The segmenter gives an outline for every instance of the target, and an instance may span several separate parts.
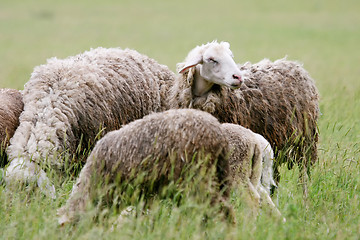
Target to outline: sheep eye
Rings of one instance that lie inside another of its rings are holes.
[[[209,62],[216,63],[218,63],[218,61],[217,61],[213,58],[209,58]]]

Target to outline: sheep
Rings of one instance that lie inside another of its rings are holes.
[[[171,108],[195,108],[211,113],[222,123],[232,123],[241,125],[265,137],[270,143],[275,152],[274,176],[277,183],[280,179],[278,168],[282,163],[287,163],[290,169],[295,162],[299,165],[302,175],[307,176],[310,172],[310,167],[317,159],[317,149],[318,135],[317,122],[319,115],[319,94],[314,82],[306,70],[298,62],[281,59],[272,62],[266,59],[254,64],[248,63],[237,66],[241,72],[236,74],[245,84],[229,85],[228,80],[219,80],[219,78],[208,78],[203,75],[203,67],[208,71],[217,72],[217,69],[222,68],[222,59],[224,54],[228,55],[228,59],[232,56],[230,50],[224,45],[219,59],[217,52],[209,57],[207,45],[203,45],[191,51],[183,63],[177,63],[178,74],[169,94],[169,104]],[[230,76],[235,71],[229,71]]]
[[[161,186],[165,185],[172,179],[176,181],[181,177],[183,171],[187,171],[187,167],[195,155],[195,165],[204,156],[208,158],[208,162],[199,162],[205,165],[205,169],[211,169],[215,170],[214,176],[217,189],[214,193],[213,202],[222,202],[225,213],[232,219],[231,207],[226,204],[229,194],[229,163],[226,158],[229,151],[227,139],[222,132],[220,124],[217,119],[205,112],[192,109],[175,109],[148,115],[142,119],[136,120],[124,126],[120,129],[106,134],[102,139],[98,141],[81,172],[65,205],[58,210],[59,222],[62,226],[66,223],[75,221],[79,212],[84,211],[87,203],[94,198],[96,190],[96,183],[107,180],[109,185],[115,182],[129,181],[133,175],[137,176],[144,170],[146,175],[144,182],[139,183],[144,190],[146,185],[147,176],[155,176],[155,182]],[[101,189],[106,188],[101,185]]]
[[[7,156],[5,151],[9,143],[10,138],[12,137],[19,124],[19,117],[23,109],[23,104],[21,92],[17,90],[13,89],[0,89],[0,167],[4,167],[7,163]]]
[[[248,194],[247,199],[250,200],[248,204],[264,205],[269,208],[277,216],[282,216],[270,197],[270,188],[274,183],[272,176],[272,150],[267,140],[260,135],[255,133],[248,129],[236,124],[226,123],[221,124],[221,128],[229,143],[231,153],[229,158],[229,162],[231,181],[236,188],[240,186],[246,190],[244,194]],[[258,209],[255,205],[254,209]]]
[[[62,171],[65,164],[61,159],[71,159],[75,156],[75,161],[82,162],[81,156],[76,154],[89,146],[93,146],[100,131],[100,138],[107,132],[118,129],[124,124],[153,112],[161,111],[168,108],[165,96],[174,78],[174,73],[167,67],[158,63],[154,60],[133,50],[128,49],[112,48],[107,49],[101,47],[64,59],[53,58],[48,60],[47,64],[36,67],[33,72],[30,79],[25,85],[23,92],[24,110],[20,117],[20,124],[11,140],[7,151],[10,163],[5,175],[5,182],[10,183],[16,181],[30,182],[34,180],[47,195],[55,198],[55,190],[41,167],[45,162],[53,169]]]

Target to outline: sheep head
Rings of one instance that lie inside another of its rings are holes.
[[[230,44],[226,42],[221,42],[219,43],[215,41],[201,46],[198,46],[191,51],[186,58],[184,63],[178,64],[178,69],[180,74],[185,74],[192,68],[196,68],[194,79],[194,93],[198,93],[195,95],[200,95],[207,92],[213,84],[216,84],[229,87],[230,88],[235,89],[240,87],[243,80],[242,72],[239,69],[233,59],[233,55],[230,49]]]

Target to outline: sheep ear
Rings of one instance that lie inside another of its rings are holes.
[[[185,67],[179,70],[179,74],[180,72],[181,74],[185,72],[189,69],[197,65],[198,64],[200,63],[196,63],[194,64],[186,65]]]
[[[190,56],[179,70],[178,72],[180,73],[184,73],[185,72],[189,69],[197,65],[202,63],[203,61],[203,56],[201,52],[199,50],[198,52],[194,54],[191,57]]]

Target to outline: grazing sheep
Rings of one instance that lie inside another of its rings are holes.
[[[282,216],[270,197],[270,188],[273,182],[272,177],[272,163],[271,155],[272,151],[267,141],[260,135],[255,133],[237,124],[225,123],[220,125],[225,136],[226,136],[229,143],[231,154],[229,158],[230,174],[235,186],[239,185],[246,189],[246,193],[250,192],[250,200],[249,204],[255,203],[256,204],[263,204],[270,208],[275,215]],[[263,169],[263,165],[271,166]]]
[[[229,196],[229,182],[228,177],[229,167],[227,159],[228,143],[216,118],[205,112],[191,109],[169,110],[165,112],[151,114],[124,126],[119,130],[108,133],[102,139],[98,141],[81,172],[79,177],[65,206],[59,209],[59,223],[63,224],[74,220],[78,212],[85,210],[86,203],[93,198],[98,183],[107,180],[108,185],[124,181],[128,181],[133,177],[144,171],[146,172],[145,181],[140,183],[141,188],[148,189],[146,180],[153,181],[160,186],[164,186],[172,179],[176,181],[185,172],[193,157],[196,165],[202,157],[200,153],[205,153],[209,160],[203,163],[205,168],[215,170],[215,183],[220,189],[214,191],[214,202],[221,202],[225,205],[224,212],[231,215],[231,208],[226,207],[226,203]],[[155,172],[155,179],[148,177],[153,176]],[[101,185],[101,189],[106,187]]]
[[[20,117],[20,124],[11,141],[7,152],[9,156],[10,165],[7,169],[5,179],[7,183],[19,180],[27,182],[29,176],[39,184],[43,191],[53,197],[55,193],[43,170],[39,166],[49,162],[53,169],[63,170],[64,162],[59,159],[72,158],[75,154],[94,144],[98,133],[104,134],[112,130],[118,129],[124,124],[153,112],[165,110],[168,106],[164,96],[174,78],[174,73],[165,66],[159,64],[154,60],[133,50],[113,48],[97,48],[78,55],[61,60],[54,58],[48,60],[47,64],[36,67],[25,87],[23,92],[24,110]]]
[[[297,163],[306,175],[310,170],[309,166],[317,160],[317,145],[318,139],[317,120],[319,115],[318,92],[313,80],[299,63],[282,59],[272,62],[265,59],[256,64],[247,63],[239,66],[241,73],[235,74],[245,82],[239,89],[232,89],[236,85],[229,85],[228,80],[223,80],[207,78],[203,74],[204,65],[208,66],[207,71],[215,71],[222,67],[223,62],[219,60],[217,53],[209,57],[207,52],[208,44],[193,49],[189,54],[184,63],[178,63],[179,74],[173,86],[170,90],[169,103],[172,108],[193,108],[203,110],[212,114],[222,123],[233,123],[241,125],[265,137],[270,143],[275,152],[275,165],[274,172],[276,180],[279,181],[278,166],[286,161],[291,168],[293,163]],[[230,59],[231,53],[228,47],[223,46],[221,59],[225,53]],[[197,61],[192,61],[196,56]]]
[[[19,117],[23,109],[22,95],[18,90],[12,89],[0,89],[0,167],[4,167],[7,163],[7,157],[5,151],[9,143],[10,138],[12,137],[19,124]]]

